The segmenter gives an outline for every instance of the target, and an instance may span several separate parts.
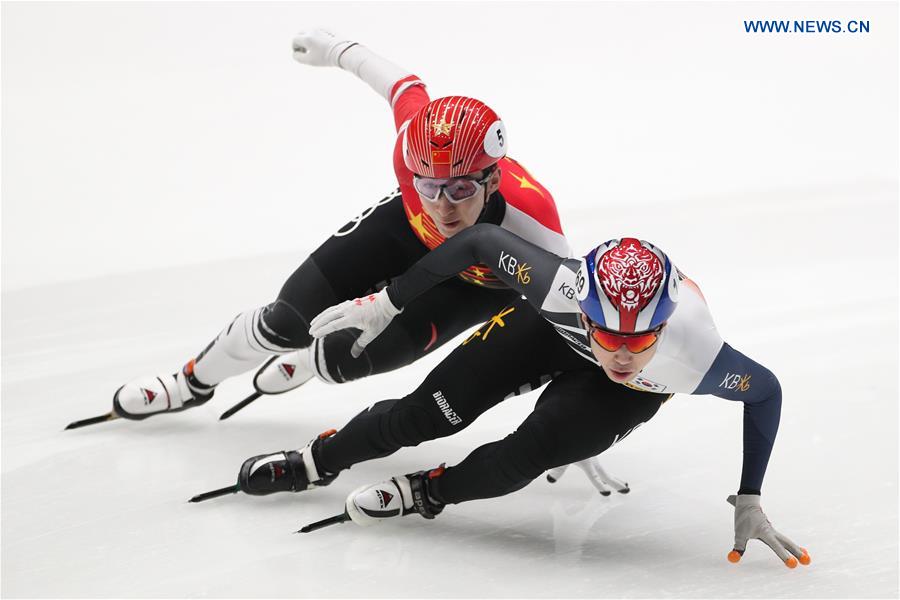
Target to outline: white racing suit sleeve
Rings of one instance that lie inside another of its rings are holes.
[[[346,38],[322,29],[310,29],[299,32],[293,39],[293,58],[301,63],[312,66],[330,66],[337,67],[354,74],[390,103],[392,88],[396,82],[409,76],[410,72],[377,54],[368,48]]]

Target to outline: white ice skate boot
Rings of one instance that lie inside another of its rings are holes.
[[[437,468],[405,475],[372,485],[363,486],[350,493],[345,502],[345,514],[355,523],[366,527],[392,517],[418,514],[427,519],[433,519],[443,511],[444,504],[435,500],[430,494],[429,487],[431,481],[444,473],[444,464]]]
[[[113,401],[113,410],[117,415],[127,419],[139,420],[164,412],[174,412],[201,405],[211,398],[215,387],[203,385],[193,375],[193,359],[180,371],[172,375],[146,376],[134,380],[122,386],[116,391]]]
[[[258,393],[268,395],[280,394],[295,389],[308,381],[313,377],[314,373],[310,360],[311,354],[311,347],[298,350],[285,354],[274,356],[263,364],[254,377],[253,384]]]
[[[227,419],[246,406],[262,396],[281,394],[296,389],[311,379],[315,374],[312,363],[313,350],[309,347],[270,357],[258,370],[253,379],[254,393],[250,395],[224,412],[219,419]]]

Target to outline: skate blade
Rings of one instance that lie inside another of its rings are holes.
[[[120,418],[116,413],[111,411],[110,413],[73,422],[67,425],[63,430],[69,430],[83,427]]]
[[[225,495],[236,493],[240,490],[239,485],[232,485],[193,496],[188,502],[194,503],[203,501]]]
[[[232,407],[226,411],[220,416],[219,420],[224,420],[228,418],[248,405],[263,395],[259,392],[255,392],[249,396]]]
[[[350,520],[350,517],[346,511],[345,512],[307,525],[294,533],[307,533],[333,525],[340,524]]]

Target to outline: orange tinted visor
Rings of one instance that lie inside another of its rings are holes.
[[[631,353],[640,353],[648,349],[654,345],[658,339],[660,330],[659,329],[644,333],[628,335],[623,335],[615,333],[594,326],[590,326],[590,333],[593,340],[603,349],[610,352],[615,352],[624,345]]]

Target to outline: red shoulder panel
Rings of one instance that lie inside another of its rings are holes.
[[[509,157],[500,160],[500,166],[503,172],[500,187],[500,191],[507,203],[526,213],[546,227],[559,234],[563,234],[559,216],[553,197],[530,173],[516,161]]]

